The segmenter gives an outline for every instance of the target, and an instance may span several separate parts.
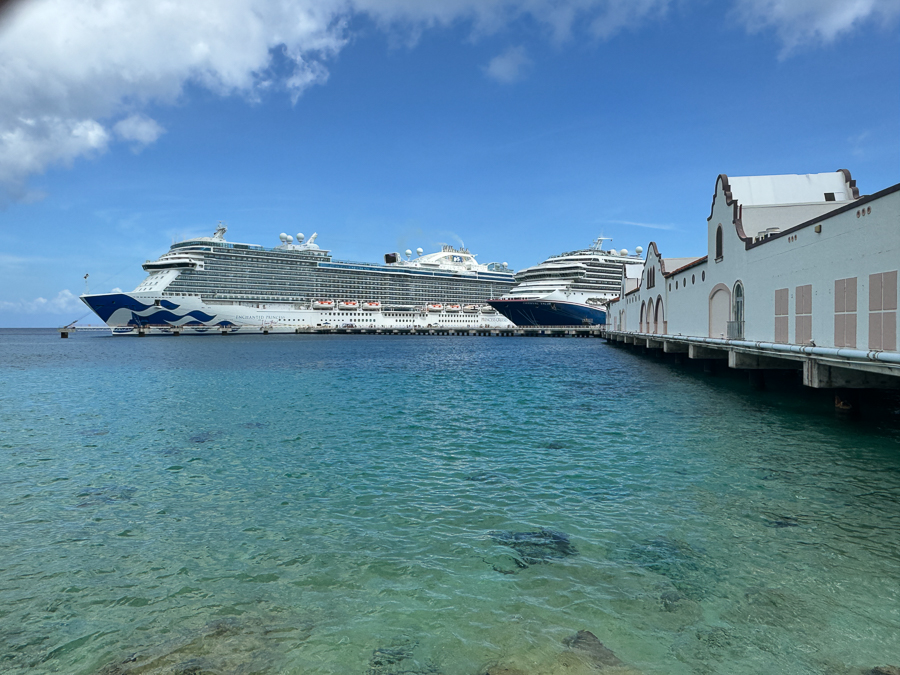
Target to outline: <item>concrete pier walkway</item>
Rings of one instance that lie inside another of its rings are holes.
[[[641,333],[604,330],[603,335],[610,343],[630,346],[652,352],[681,355],[687,358],[721,363],[729,368],[753,371],[778,370],[802,370],[802,381],[805,386],[823,389],[887,389],[900,388],[900,352],[868,351],[844,348],[828,348],[804,345]]]

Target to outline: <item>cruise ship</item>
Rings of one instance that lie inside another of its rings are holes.
[[[624,267],[643,265],[641,258],[642,248],[637,246],[634,257],[626,250],[603,249],[603,242],[611,239],[599,236],[590,247],[553,256],[536,266],[523,269],[515,275],[517,285],[507,294],[487,302],[518,326],[604,325],[606,321],[606,303],[620,295]]]
[[[142,264],[148,275],[131,293],[82,294],[81,300],[110,327],[114,334],[201,333],[216,330],[261,330],[292,332],[295,328],[322,326],[387,328],[402,327],[511,327],[510,321],[485,302],[490,298],[510,290],[516,282],[506,263],[480,264],[468,249],[444,245],[439,252],[426,254],[421,250],[385,254],[383,263],[340,262],[315,243],[317,236],[280,234],[281,244],[273,248],[225,241],[226,226],[220,223],[212,237],[197,237],[173,244],[159,259]]]

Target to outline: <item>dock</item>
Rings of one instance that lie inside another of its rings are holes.
[[[539,326],[496,328],[405,327],[385,328],[350,326],[346,327],[324,326],[309,326],[293,327],[276,325],[254,326],[243,325],[238,327],[212,327],[202,334],[241,335],[261,334],[332,335],[396,335],[419,336],[500,337],[517,337],[598,338],[603,337],[604,326]],[[165,335],[178,336],[184,334],[200,334],[193,330],[185,332],[174,326],[161,327],[150,325],[118,328],[100,327],[75,327],[69,326],[58,329],[62,338],[68,338],[70,333],[81,332],[111,332],[118,335],[128,335],[142,337],[153,335]]]
[[[703,361],[706,368],[713,369],[718,362],[732,369],[750,371],[752,380],[758,380],[765,371],[792,370],[801,372],[803,386],[819,389],[900,389],[900,353],[894,351],[864,350],[742,340],[670,335],[603,330],[603,335],[609,343],[638,349],[649,355],[674,354],[677,361],[684,358]]]

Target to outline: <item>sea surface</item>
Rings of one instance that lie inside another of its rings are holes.
[[[731,373],[711,375],[587,339],[342,336],[113,337],[83,333],[62,341],[55,331],[0,331],[0,672],[126,675],[273,674],[410,675],[760,674],[858,675],[876,666],[900,665],[900,414],[889,398],[858,417],[836,412],[827,395],[780,381],[759,392]]]

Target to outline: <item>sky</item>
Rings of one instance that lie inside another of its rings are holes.
[[[184,0],[20,0],[0,5],[0,327],[100,323],[77,298],[80,293],[134,289],[145,275],[140,264],[165,252],[173,241],[211,233],[224,220],[230,241],[277,246],[280,232],[311,234],[339,260],[379,261],[385,252],[463,243],[483,262],[499,261],[521,270],[559,252],[585,247],[601,234],[629,251],[655,240],[665,257],[706,254],[706,222],[717,176],[851,171],[864,195],[900,182],[900,3],[896,0]]]

